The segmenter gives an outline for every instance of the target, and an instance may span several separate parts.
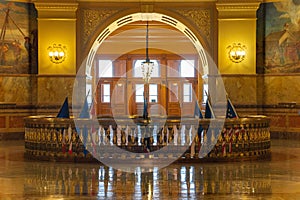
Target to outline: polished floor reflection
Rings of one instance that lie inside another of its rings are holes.
[[[272,161],[240,162],[228,163],[174,164],[159,170],[154,168],[152,172],[142,172],[138,167],[135,173],[129,173],[116,170],[110,167],[97,164],[79,164],[27,161],[23,159],[24,149],[24,143],[21,141],[5,141],[0,142],[0,159],[1,163],[0,168],[0,199],[95,199],[300,199],[300,141],[280,140],[272,140]]]

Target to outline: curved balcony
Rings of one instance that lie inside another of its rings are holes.
[[[54,161],[83,162],[98,162],[102,159],[120,159],[125,162],[131,159],[156,158],[172,158],[177,157],[176,162],[196,162],[219,161],[233,161],[266,159],[270,158],[270,138],[269,125],[270,119],[264,116],[249,116],[236,119],[208,119],[186,118],[170,117],[166,118],[162,117],[152,117],[150,121],[137,117],[121,117],[117,118],[103,117],[96,120],[86,119],[70,119],[58,118],[50,116],[32,116],[25,118],[25,158],[32,159]],[[164,148],[170,148],[164,152],[158,151]],[[115,150],[121,150],[121,153]]]

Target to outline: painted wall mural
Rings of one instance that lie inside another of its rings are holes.
[[[0,0],[0,26],[1,30],[0,39],[0,74],[28,74],[36,72],[37,64],[37,22],[36,18],[37,14],[33,4],[31,3],[25,3],[9,1],[10,2]]]
[[[277,2],[262,4],[258,11],[257,42],[257,67],[258,72],[271,73],[300,73],[300,0],[283,0]]]

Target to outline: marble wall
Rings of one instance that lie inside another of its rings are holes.
[[[265,75],[223,75],[224,84],[228,94],[232,102],[236,107],[237,111],[240,115],[259,114],[265,115],[271,118],[271,127],[270,127],[273,137],[286,138],[296,138],[300,139],[300,75],[290,74],[272,75],[269,74]]]
[[[44,75],[46,76],[38,76],[37,81],[37,91],[38,95],[37,104],[42,106],[49,105],[61,105],[66,97],[68,97],[70,102],[72,101],[72,97],[73,87],[75,76],[48,76]]]
[[[0,76],[0,103],[6,103],[11,104],[9,103],[20,104],[31,104],[32,100],[32,76],[30,75],[8,75],[10,76],[4,75],[6,76]]]
[[[0,140],[11,139],[22,139],[24,136],[24,117],[35,115],[40,115],[44,114],[49,115],[56,115],[65,99],[67,96],[69,100],[69,105],[71,105],[74,79],[74,76],[67,76],[63,75],[59,76],[17,75],[6,75],[0,75]]]

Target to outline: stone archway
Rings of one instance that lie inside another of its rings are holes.
[[[154,21],[158,21],[169,25],[175,28],[184,34],[192,43],[197,51],[201,63],[203,76],[208,75],[209,72],[208,67],[208,59],[204,49],[198,38],[195,35],[187,26],[176,19],[166,15],[158,13],[135,13],[123,17],[115,21],[108,26],[101,32],[93,43],[91,48],[87,56],[86,63],[86,75],[90,76],[94,58],[96,54],[97,50],[102,43],[112,32],[121,27],[127,24],[138,21],[145,21],[149,20]]]

